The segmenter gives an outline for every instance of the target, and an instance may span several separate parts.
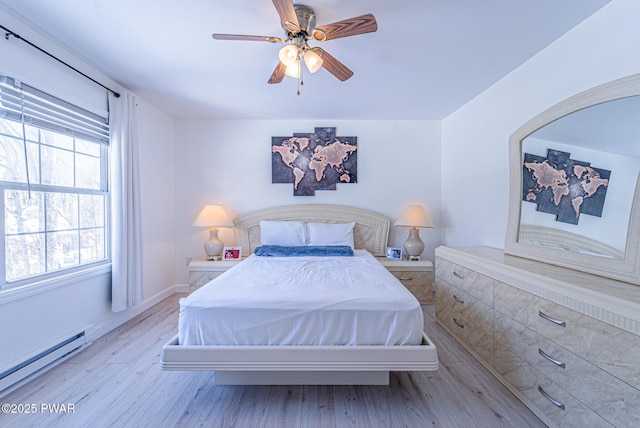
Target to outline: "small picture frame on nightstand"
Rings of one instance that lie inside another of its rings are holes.
[[[223,260],[241,260],[242,254],[242,247],[238,246],[228,247],[225,246],[223,250]]]
[[[391,247],[387,247],[386,254],[386,258],[390,260],[402,260],[403,258],[403,251],[401,248]]]

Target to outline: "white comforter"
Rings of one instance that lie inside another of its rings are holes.
[[[416,345],[422,341],[423,316],[419,303],[408,290],[369,253],[364,250],[356,250],[355,257],[260,257],[253,255],[180,301],[179,341],[181,345]]]

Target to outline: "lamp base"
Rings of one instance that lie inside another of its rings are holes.
[[[425,246],[423,242],[419,236],[419,229],[413,227],[409,229],[409,235],[407,239],[404,244],[405,252],[410,260],[419,260],[420,256],[423,251]]]
[[[408,256],[408,260],[411,261],[419,261],[421,260],[421,256]]]
[[[210,236],[208,240],[204,244],[204,249],[207,256],[207,260],[215,261],[219,260],[222,251],[224,246],[223,242],[218,238],[218,229],[213,226],[210,230]]]

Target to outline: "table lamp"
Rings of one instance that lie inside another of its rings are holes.
[[[408,205],[394,224],[396,226],[410,227],[408,237],[404,244],[404,248],[409,260],[420,260],[420,256],[424,249],[424,244],[419,235],[419,228],[430,228],[435,227],[428,214],[422,205],[417,205]]]
[[[233,227],[233,224],[222,206],[218,205],[206,205],[193,222],[194,227],[208,227],[210,232],[210,237],[204,244],[204,249],[207,255],[207,260],[218,260],[224,247],[223,243],[218,237],[218,227]]]

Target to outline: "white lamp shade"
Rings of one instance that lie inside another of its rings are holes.
[[[195,227],[205,227],[209,228],[218,227],[233,227],[233,224],[222,206],[218,205],[206,205],[195,219],[192,225]]]
[[[394,224],[394,225],[399,226],[411,227],[420,228],[430,228],[435,227],[428,214],[422,205],[413,204],[415,205],[408,205]]]
[[[287,65],[285,71],[285,75],[286,75],[293,78],[297,78],[301,75],[300,74],[299,62],[296,62],[291,65]]]
[[[288,66],[292,65],[296,63],[298,59],[298,53],[299,51],[297,46],[293,44],[289,44],[281,49],[279,52],[279,59],[284,65]]]
[[[312,73],[314,73],[320,69],[323,63],[322,58],[318,54],[311,50],[307,50],[304,54],[304,61],[308,69]]]

